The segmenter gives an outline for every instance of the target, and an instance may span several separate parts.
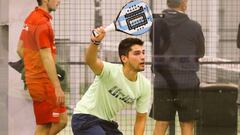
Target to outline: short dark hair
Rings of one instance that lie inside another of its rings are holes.
[[[167,0],[167,4],[169,8],[175,8],[179,7],[182,1],[183,0]]]
[[[118,50],[119,55],[120,59],[123,65],[123,63],[121,59],[121,57],[122,55],[127,56],[129,52],[130,50],[131,52],[131,48],[132,46],[137,44],[138,45],[142,46],[144,43],[141,39],[135,38],[127,38],[123,40],[122,40],[119,45]]]
[[[37,0],[38,5],[41,6],[42,4],[42,0]]]

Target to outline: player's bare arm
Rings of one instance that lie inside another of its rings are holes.
[[[98,47],[100,45],[97,45],[93,42],[101,42],[102,40],[105,36],[105,32],[103,28],[101,27],[94,30],[100,34],[96,37],[92,35],[91,38],[92,42],[88,47],[86,51],[85,58],[86,64],[91,68],[94,73],[94,74],[99,75],[101,74],[103,68],[103,64],[102,60],[97,57]]]
[[[22,57],[23,59],[23,41],[21,40],[18,41],[17,49],[17,53],[21,59]]]
[[[43,48],[45,49],[40,49],[40,54],[42,62],[47,73],[50,80],[54,86],[55,90],[55,92],[57,99],[57,103],[59,104],[63,104],[65,102],[65,98],[64,93],[62,89],[59,81],[57,75],[55,64],[54,60],[51,53],[51,49],[49,48]]]
[[[145,126],[147,117],[147,113],[138,113],[137,111],[136,118],[134,129],[134,135],[144,135]]]

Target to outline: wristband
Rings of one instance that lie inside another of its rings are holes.
[[[95,41],[91,39],[91,44],[97,45],[101,45],[101,41]]]

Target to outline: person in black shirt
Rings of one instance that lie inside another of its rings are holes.
[[[198,103],[199,93],[199,79],[196,72],[199,70],[199,64],[198,59],[204,56],[205,51],[204,38],[201,26],[196,21],[190,20],[185,12],[187,8],[187,0],[167,0],[167,4],[169,8],[163,11],[161,16],[155,18],[150,34],[150,38],[153,44],[153,62],[152,69],[155,75],[154,82],[154,101],[149,115],[156,120],[156,123],[154,131],[154,135],[165,135],[167,129],[169,125],[169,122],[175,119],[176,112],[178,112],[179,119],[182,132],[182,135],[193,135],[194,122],[199,116],[199,107]]]

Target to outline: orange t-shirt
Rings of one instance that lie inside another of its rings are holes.
[[[24,60],[25,71],[26,83],[29,84],[34,83],[38,83],[44,81],[49,81],[49,78],[41,60],[40,53],[40,49],[49,48],[51,48],[52,55],[55,61],[56,53],[56,48],[54,44],[54,33],[52,27],[51,22],[50,22],[52,18],[50,14],[43,10],[37,7],[34,11],[32,11],[25,21],[25,24],[21,34],[20,38],[23,42],[24,54],[23,52]]]

